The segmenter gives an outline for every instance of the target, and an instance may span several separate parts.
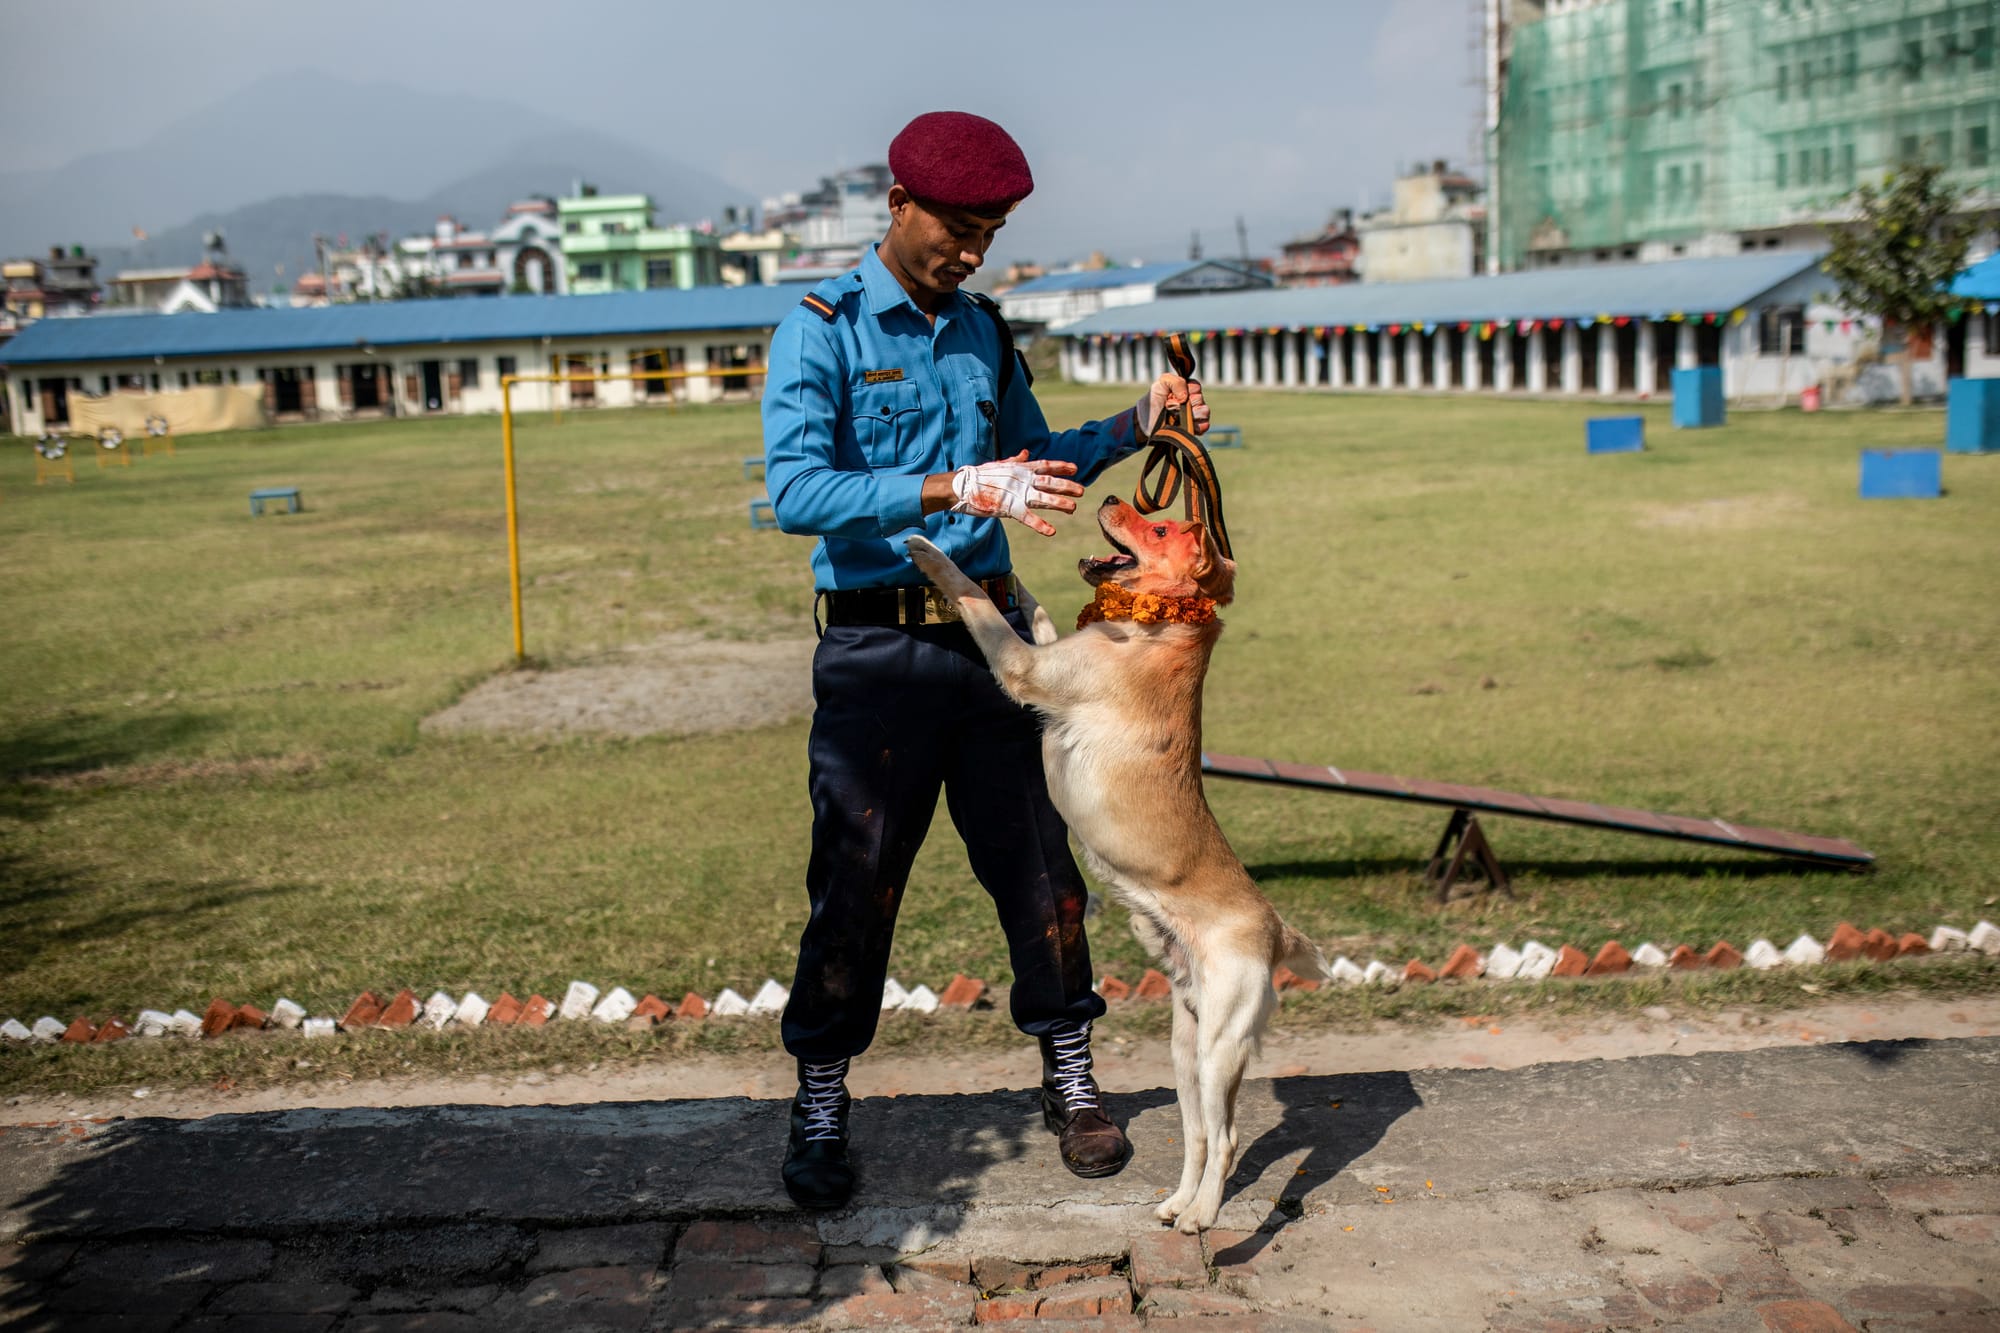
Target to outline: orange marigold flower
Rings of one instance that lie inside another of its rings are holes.
[[[1154,594],[1134,593],[1116,584],[1107,583],[1097,586],[1095,599],[1080,611],[1077,621],[1078,630],[1095,621],[1131,621],[1142,624],[1169,623],[1198,626],[1210,623],[1216,618],[1216,601],[1208,597],[1164,597]]]

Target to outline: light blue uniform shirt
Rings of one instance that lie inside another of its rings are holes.
[[[906,555],[906,537],[922,531],[975,580],[1011,571],[1005,520],[947,513],[921,514],[921,487],[925,476],[1017,454],[1074,462],[1084,483],[1138,448],[1131,411],[1069,431],[1052,433],[1020,367],[999,403],[1001,343],[993,317],[960,292],[947,301],[932,325],[870,246],[857,270],[819,285],[813,293],[837,311],[831,320],[804,305],[789,314],[773,336],[762,406],[768,495],[781,530],[820,536],[812,557],[815,586],[820,591],[926,583]]]

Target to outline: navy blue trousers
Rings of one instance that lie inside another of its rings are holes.
[[[1041,759],[1039,719],[1003,694],[967,630],[948,624],[917,627],[828,626],[818,644],[812,669],[816,707],[809,746],[813,837],[807,877],[810,911],[782,1027],[785,1049],[800,1060],[824,1062],[859,1055],[875,1036],[895,923],[912,864],[933,818],[941,789],[976,876],[994,902],[1011,953],[1011,1017],[1024,1032],[1040,1037],[1065,1021],[1083,1023],[1101,1016],[1084,927],[1086,885],[1069,850],[1066,827],[1049,800]],[[1008,617],[1026,639],[1019,611]]]

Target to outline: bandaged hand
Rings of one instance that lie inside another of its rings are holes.
[[[1058,460],[1030,460],[1026,450],[1012,458],[958,468],[950,475],[954,501],[949,512],[1013,519],[1044,535],[1053,535],[1055,527],[1031,511],[1039,509],[1075,512],[1075,498],[1085,491],[1081,485],[1068,479],[1076,471],[1074,464]]]
[[[1135,420],[1139,439],[1143,442],[1150,438],[1167,412],[1184,401],[1190,404],[1190,418],[1194,433],[1198,435],[1207,431],[1210,423],[1210,413],[1198,381],[1188,380],[1169,370],[1160,375],[1139,399],[1135,409]]]

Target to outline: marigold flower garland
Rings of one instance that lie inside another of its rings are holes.
[[[1077,621],[1078,630],[1093,622],[1130,620],[1142,624],[1168,623],[1198,626],[1210,623],[1216,618],[1216,601],[1207,596],[1171,597],[1132,592],[1116,584],[1108,582],[1098,585],[1095,599],[1080,611]]]

